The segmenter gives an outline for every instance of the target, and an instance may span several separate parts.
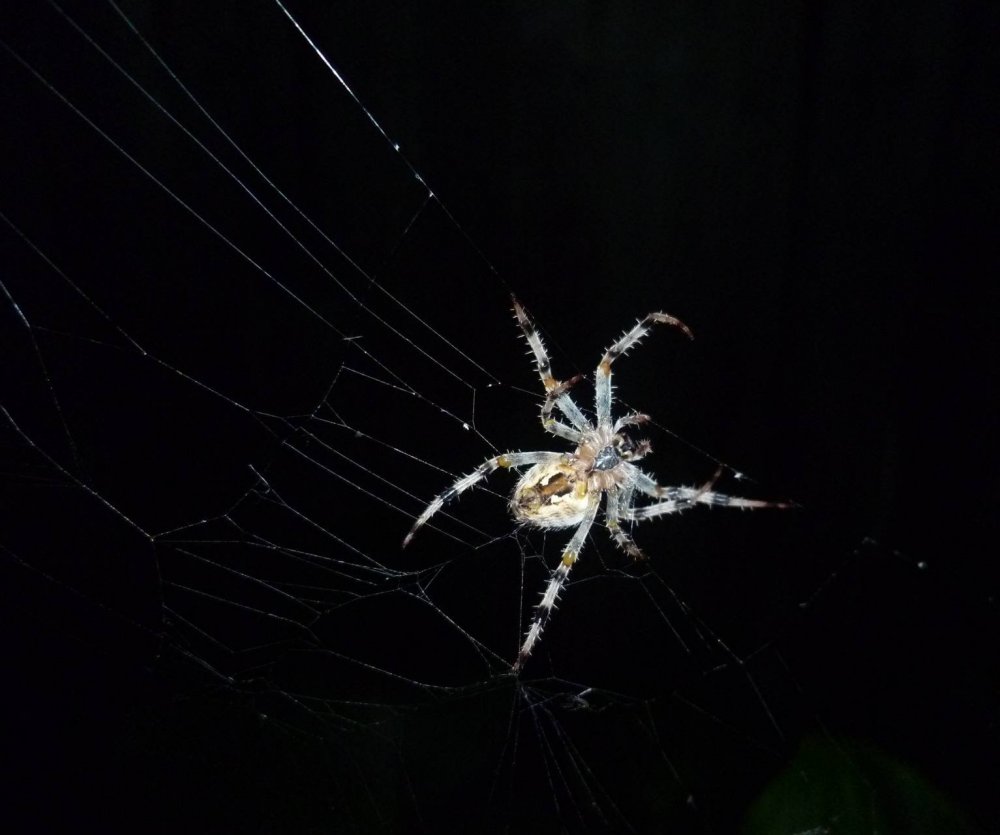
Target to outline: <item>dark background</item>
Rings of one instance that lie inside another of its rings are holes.
[[[342,248],[338,253],[285,207],[274,210],[333,274],[323,272],[49,5],[9,4],[0,22],[3,41],[135,159],[130,162],[5,50],[0,210],[89,298],[84,301],[8,224],[0,227],[4,285],[0,527],[6,667],[5,807],[17,829],[96,823],[158,831],[737,831],[921,832],[993,830],[997,774],[996,467],[996,12],[983,3],[821,3],[743,4],[304,4],[294,12],[364,105],[347,96],[272,4],[127,4],[126,13],[231,135]],[[798,501],[802,509],[780,514],[691,514],[638,529],[656,571],[694,613],[654,609],[679,604],[657,584],[618,582],[635,575],[596,532],[592,559],[569,594],[520,684],[491,660],[486,675],[465,643],[419,607],[418,588],[509,659],[517,649],[519,601],[542,587],[544,558],[556,557],[562,540],[511,536],[500,502],[463,500],[458,514],[488,533],[478,538],[448,522],[461,543],[426,530],[403,562],[397,544],[422,501],[396,498],[378,475],[427,500],[449,480],[325,422],[334,418],[456,474],[500,448],[557,448],[536,429],[537,385],[508,312],[511,291],[533,311],[563,377],[588,369],[611,339],[646,310],[666,309],[692,326],[696,342],[657,332],[621,366],[619,396],[656,418],[650,467],[665,480],[699,484],[724,460],[722,490]],[[448,567],[342,608],[358,588],[290,566],[293,546],[336,555],[338,546],[292,518],[272,518],[250,464],[290,504],[394,569]],[[255,178],[108,7],[82,3],[65,10],[247,183]],[[211,566],[247,567],[244,547],[257,535],[282,543],[282,580],[323,598],[306,634],[286,626],[302,614]],[[308,466],[333,450],[370,462],[350,487]],[[402,395],[343,369],[389,378],[376,356],[423,396]],[[462,351],[445,348],[378,288],[386,288]],[[450,376],[392,335],[391,324],[457,372]],[[253,607],[281,616],[261,629]],[[393,676],[343,663],[338,652]]]

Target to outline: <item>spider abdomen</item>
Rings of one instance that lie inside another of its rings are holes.
[[[590,503],[587,475],[563,458],[534,465],[521,478],[514,489],[510,502],[511,512],[518,521],[538,527],[556,529],[579,525],[585,516]]]

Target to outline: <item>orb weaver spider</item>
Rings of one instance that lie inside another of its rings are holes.
[[[645,557],[621,522],[638,523],[687,509],[697,504],[743,508],[788,508],[792,504],[731,496],[712,490],[721,470],[699,487],[663,486],[634,464],[652,451],[648,439],[635,440],[624,430],[648,422],[648,415],[633,412],[613,419],[612,364],[648,334],[653,324],[668,324],[693,339],[690,329],[677,318],[662,312],[649,313],[608,348],[595,371],[595,421],[588,420],[568,392],[582,375],[561,382],[552,375],[550,357],[526,309],[514,298],[513,311],[535,358],[536,367],[547,395],[540,410],[544,430],[574,445],[573,452],[539,451],[505,453],[488,459],[434,498],[417,518],[403,542],[405,548],[417,532],[442,507],[498,469],[518,470],[529,467],[519,478],[508,505],[517,522],[543,529],[576,528],[537,603],[513,668],[515,672],[521,668],[537,644],[599,512],[604,497],[604,523],[614,544],[635,560]],[[637,506],[638,497],[653,500]],[[557,408],[565,420],[553,416]]]

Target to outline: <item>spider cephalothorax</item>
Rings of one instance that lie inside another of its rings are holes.
[[[464,492],[498,468],[513,469],[528,467],[515,486],[509,506],[517,522],[545,529],[576,528],[551,576],[534,613],[513,669],[519,669],[534,648],[599,511],[602,499],[605,495],[604,522],[614,543],[635,559],[645,556],[621,525],[622,521],[634,523],[683,510],[698,503],[745,508],[788,507],[786,503],[739,498],[712,491],[718,473],[700,487],[662,486],[633,463],[651,452],[649,441],[632,439],[623,429],[647,422],[649,416],[634,413],[612,420],[611,364],[641,340],[653,323],[669,324],[694,338],[684,323],[666,313],[652,312],[616,341],[605,353],[595,372],[595,421],[588,420],[567,392],[580,377],[561,382],[552,377],[549,356],[525,308],[514,298],[514,312],[535,357],[537,369],[547,393],[540,415],[545,430],[574,444],[573,452],[514,452],[490,458],[471,473],[458,479],[424,509],[403,541],[404,548],[419,528],[449,500]],[[638,506],[633,503],[637,494],[653,501]],[[557,408],[568,423],[552,417]]]

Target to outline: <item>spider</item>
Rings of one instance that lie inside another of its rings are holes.
[[[518,672],[533,651],[551,615],[599,511],[602,499],[605,495],[604,523],[614,544],[635,560],[646,557],[620,523],[636,523],[684,510],[698,504],[745,508],[786,508],[789,504],[736,497],[712,491],[721,469],[699,487],[663,486],[633,463],[652,452],[649,440],[634,440],[625,430],[651,420],[647,414],[631,413],[612,419],[612,363],[641,341],[655,323],[673,326],[693,340],[693,334],[681,320],[662,312],[649,313],[608,348],[595,371],[595,422],[589,421],[567,392],[583,375],[561,382],[552,375],[550,358],[526,309],[512,296],[514,314],[531,349],[546,395],[541,408],[541,425],[548,432],[575,445],[573,452],[537,451],[507,453],[490,458],[435,497],[416,520],[402,543],[405,548],[420,528],[447,503],[498,469],[529,468],[516,483],[508,507],[517,522],[544,529],[576,528],[551,575],[533,615],[512,670]],[[638,506],[634,504],[637,494],[655,501]],[[557,408],[565,420],[553,416]]]

